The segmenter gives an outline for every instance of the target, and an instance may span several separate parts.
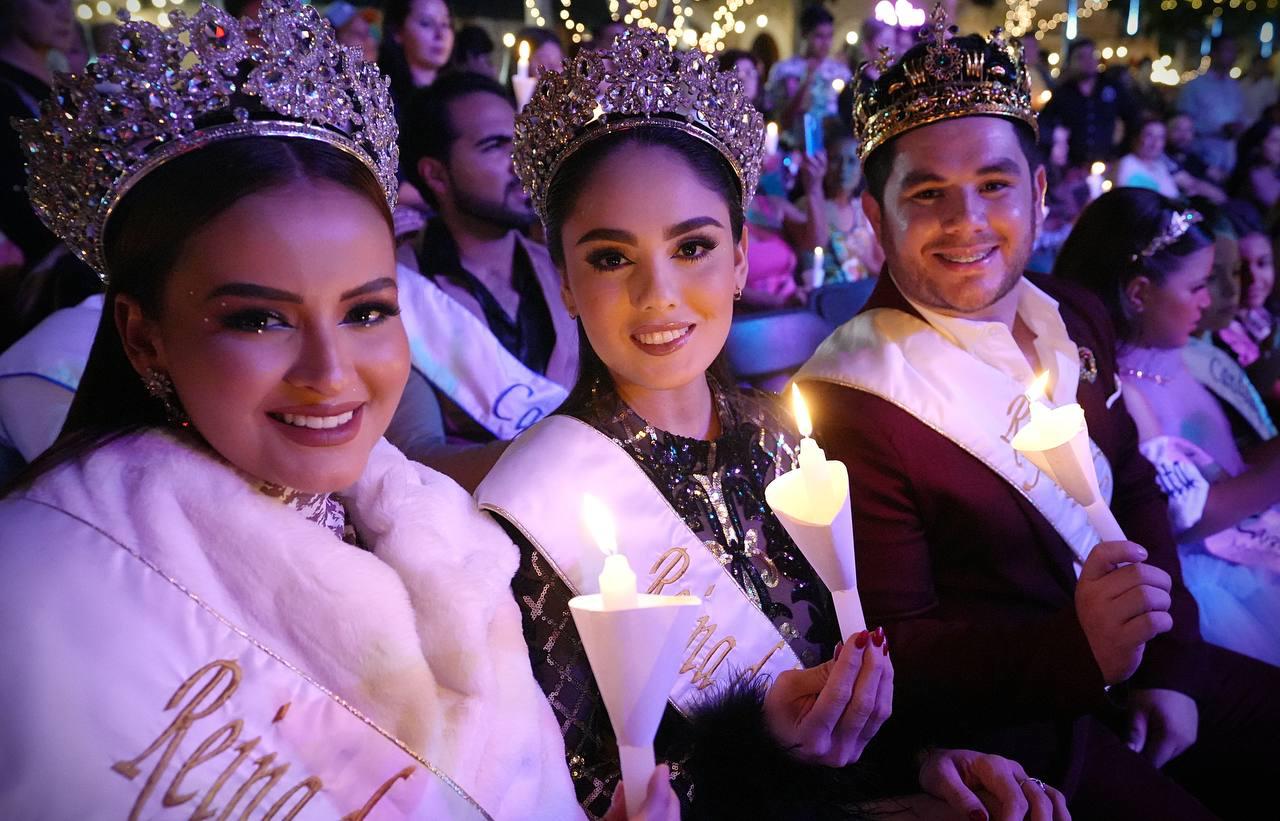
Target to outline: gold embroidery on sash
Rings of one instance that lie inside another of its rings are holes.
[[[235,756],[208,788],[191,816],[192,821],[206,821],[216,815],[219,821],[227,821],[235,812],[242,821],[246,821],[282,782],[293,764],[277,761],[277,753],[266,751],[254,763],[254,768],[221,811],[213,805],[221,789],[258,748],[262,740],[259,736],[237,744],[245,723],[238,717],[210,732],[181,763],[160,800],[163,807],[175,807],[191,801],[199,794],[199,789],[183,792],[184,781],[194,770],[235,749]],[[111,769],[131,781],[142,773],[142,763],[156,755],[155,763],[135,801],[128,818],[132,821],[141,817],[152,794],[156,791],[192,727],[228,703],[241,684],[243,672],[235,660],[223,659],[206,664],[181,683],[164,707],[164,711],[179,710],[171,723],[136,757],[114,763]],[[273,802],[262,817],[264,821],[278,818],[290,821],[325,787],[321,779],[310,775],[289,788]],[[363,808],[344,817],[344,821],[361,821],[395,784],[413,774],[417,767],[409,766],[395,774],[374,792]],[[272,724],[283,721],[290,706],[287,702],[276,711]]]
[[[1009,426],[1001,438],[1005,442],[1011,444],[1018,431],[1030,418],[1030,400],[1023,394],[1018,394],[1010,403],[1006,411],[1009,421]],[[1042,476],[1041,472],[1037,469],[1032,480],[1028,482],[1023,481],[1019,483],[1021,489],[1024,493],[1033,490],[1038,484]],[[1014,464],[1020,468],[1024,465],[1025,458],[1018,450],[1013,449]]]
[[[714,635],[719,625],[710,622],[710,616],[704,614],[699,617],[686,648],[693,648],[679,669],[681,675],[692,672],[691,681],[698,689],[705,689],[713,684],[715,672],[737,645],[737,640],[731,636],[726,636],[714,642],[703,656],[702,652]]]
[[[413,767],[406,767],[394,775],[378,788],[362,808],[343,817],[339,821],[363,821],[369,813],[386,794],[396,782],[410,778],[417,769]]]
[[[779,650],[786,646],[785,640],[781,640],[774,644],[769,650],[757,663],[743,670],[738,680],[746,682],[749,681],[757,676],[772,656]]]
[[[645,592],[651,594],[661,594],[664,588],[677,582],[684,576],[690,565],[690,558],[686,549],[677,546],[668,549],[655,560],[649,572],[655,577]]]

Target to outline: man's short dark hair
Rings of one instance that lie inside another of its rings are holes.
[[[514,105],[508,90],[491,77],[471,72],[452,72],[441,75],[432,85],[415,90],[406,101],[401,119],[400,143],[401,167],[405,176],[433,206],[437,204],[418,172],[419,162],[426,157],[444,161],[459,133],[452,121],[450,109],[453,102],[463,97],[479,93],[493,94]]]
[[[455,35],[452,62],[461,63],[464,59],[475,55],[490,54],[495,50],[495,43],[484,28],[474,25],[465,25],[458,30]]]
[[[896,142],[903,135],[898,135],[874,150],[863,162],[863,170],[866,182],[866,189],[877,202],[883,206],[885,188],[894,163]],[[1014,128],[1022,154],[1026,158],[1029,170],[1033,173],[1042,163],[1034,132],[1026,123],[1006,119]]]
[[[1068,43],[1066,54],[1066,62],[1069,63],[1076,52],[1082,48],[1088,47],[1096,49],[1096,45],[1094,41],[1088,38],[1079,38]]]
[[[801,36],[807,36],[818,27],[825,24],[834,24],[834,17],[826,8],[820,5],[815,4],[807,6],[802,12],[799,21]]]

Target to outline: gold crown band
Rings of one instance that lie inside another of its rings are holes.
[[[896,64],[886,53],[877,64],[881,74],[873,80],[864,69],[859,75],[855,89],[854,128],[862,160],[895,137],[909,130],[948,119],[981,115],[1001,117],[1026,124],[1038,135],[1038,127],[1032,106],[1029,78],[1019,42],[1007,43],[1001,30],[996,28],[987,38],[976,35],[953,37],[940,3],[935,9],[932,24],[921,30],[921,42],[909,49]]]

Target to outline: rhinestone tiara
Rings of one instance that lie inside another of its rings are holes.
[[[1032,108],[1030,84],[1020,41],[1008,42],[998,27],[987,38],[976,34],[952,38],[953,31],[940,4],[933,10],[932,23],[919,30],[920,41],[895,62],[886,49],[875,63],[881,73],[874,80],[861,70],[855,83],[854,130],[859,142],[859,156],[864,159],[880,146],[908,130],[947,119],[981,115],[1002,117],[1029,125],[1038,134],[1037,120]]]
[[[1201,222],[1203,218],[1199,211],[1189,210],[1176,210],[1171,213],[1167,227],[1140,251],[1131,255],[1131,261],[1136,261],[1142,257],[1150,257],[1176,242],[1196,224]]]
[[[397,187],[397,131],[387,81],[373,64],[364,62],[358,49],[338,44],[331,26],[301,0],[265,0],[256,20],[240,21],[218,8],[205,4],[191,17],[172,11],[168,30],[123,14],[107,48],[82,74],[59,75],[38,119],[15,121],[27,161],[29,197],[44,223],[105,280],[108,276],[104,250],[105,229],[117,204],[139,180],[169,160],[221,140],[249,137],[289,137],[326,142],[360,159],[382,184],[389,206],[394,206]]]
[[[735,73],[719,70],[716,58],[697,49],[680,52],[666,37],[648,29],[628,28],[605,51],[582,50],[559,71],[541,75],[534,95],[515,122],[514,155],[516,170],[540,218],[545,220],[547,189],[566,160],[585,145],[607,134],[642,127],[658,127],[676,129],[704,141],[725,157],[738,178],[744,209],[755,192],[764,154],[764,120],[747,98]]]

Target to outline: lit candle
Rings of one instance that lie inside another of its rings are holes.
[[[824,257],[824,249],[820,246],[815,246],[813,254],[813,259],[811,271],[811,287],[816,288],[821,286],[825,278]]]
[[[606,610],[632,609],[638,605],[637,578],[630,566],[626,556],[618,551],[615,525],[611,513],[601,500],[590,494],[584,494],[582,501],[582,517],[596,544],[606,556],[603,569],[598,578],[601,597]]]
[[[778,125],[774,122],[768,122],[766,126],[765,141],[764,146],[766,155],[770,156],[777,153],[779,145],[779,138]]]
[[[528,41],[520,41],[518,48],[517,77],[526,78],[529,76],[529,67],[530,49]]]
[[[1101,162],[1094,162],[1091,167],[1091,173],[1087,179],[1087,183],[1091,199],[1096,199],[1105,189],[1103,176],[1106,171],[1106,165]]]
[[[1027,455],[1033,463],[1084,509],[1090,523],[1102,541],[1117,541],[1126,539],[1100,490],[1084,413],[1079,403],[1069,403],[1053,409],[1044,402],[1049,374],[1043,373],[1031,384],[1025,395],[1029,404],[1030,420],[1014,437],[1012,444],[1015,449]]]
[[[846,85],[844,80],[841,78],[835,78],[832,82],[832,88],[836,95],[838,95],[844,91]]]
[[[798,385],[793,384],[792,398],[794,415],[798,430],[801,435],[800,451],[798,457],[798,468],[812,499],[819,500],[829,496],[830,478],[830,466],[823,450],[812,437],[812,422]]]
[[[537,79],[529,75],[529,61],[530,49],[528,41],[521,41],[519,45],[517,68],[516,74],[511,79],[513,89],[516,99],[518,109],[522,110],[531,98],[537,83]]]
[[[831,593],[842,635],[847,638],[866,628],[857,587],[848,475],[844,463],[829,460],[811,436],[812,423],[801,393],[794,384],[792,394],[794,416],[801,438],[797,469],[780,474],[766,486],[765,493],[767,503]]]

